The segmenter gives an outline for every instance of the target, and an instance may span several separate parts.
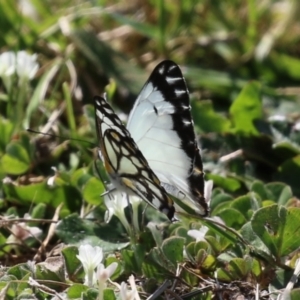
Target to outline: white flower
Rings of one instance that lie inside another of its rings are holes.
[[[120,300],[140,300],[140,299],[135,283],[134,277],[135,276],[131,275],[128,280],[129,283],[131,287],[131,290],[129,290],[126,283],[124,282],[123,281],[119,287],[120,292],[119,297]]]
[[[94,247],[88,244],[84,245],[80,245],[79,249],[79,253],[77,257],[81,262],[83,266],[85,274],[85,284],[89,286],[90,288],[96,281],[96,275],[94,271],[96,267],[100,264],[103,258],[103,252],[101,247],[96,246]]]
[[[122,282],[120,286],[120,290],[119,299],[122,300],[133,300],[134,298],[134,292],[127,289],[127,284],[124,282]]]
[[[38,63],[36,62],[37,56],[36,54],[30,55],[28,54],[24,51],[18,51],[16,55],[16,71],[19,77],[21,78],[25,77],[29,79],[33,78],[37,72],[39,67]]]
[[[53,176],[49,177],[47,181],[47,185],[50,187],[55,187],[55,180],[57,176],[58,172],[56,167],[52,166],[51,168],[54,172],[55,174]]]
[[[132,292],[127,290],[127,286],[126,282],[122,281],[120,286],[120,290],[119,299],[123,300],[132,299],[133,294]]]
[[[110,221],[113,215],[115,215],[120,221],[125,228],[128,233],[131,233],[131,228],[125,215],[125,211],[124,210],[128,205],[127,193],[115,193],[112,195],[110,194],[106,195],[104,199],[107,210],[105,216],[106,223]]]
[[[136,233],[140,231],[139,226],[139,222],[138,218],[139,214],[138,213],[139,205],[140,205],[142,201],[140,197],[134,196],[129,196],[129,200],[132,206],[133,218],[133,225]]]
[[[198,230],[194,230],[196,229],[190,230],[188,231],[187,234],[192,237],[196,239],[196,242],[200,241],[204,241],[205,239],[204,237],[208,230],[208,227],[204,226],[203,226]]]
[[[295,125],[293,127],[294,130],[296,131],[300,131],[300,122],[299,122],[295,123]]]
[[[98,295],[98,299],[101,300],[103,299],[103,291],[106,287],[106,283],[108,279],[112,276],[116,269],[118,265],[116,262],[112,262],[106,269],[105,267],[102,263],[98,265],[97,270],[98,289],[99,289]]]
[[[113,195],[111,194],[107,194],[104,199],[106,207],[107,207],[107,211],[105,215],[105,219],[107,223],[111,220],[112,216],[115,215],[120,219],[120,217],[123,217],[124,213],[124,209],[128,206],[127,195],[128,194],[122,193],[114,193]]]
[[[1,77],[6,76],[11,76],[15,73],[16,57],[15,53],[11,51],[9,52],[5,52],[1,54],[0,55],[0,75]]]
[[[39,67],[38,63],[36,62],[37,56],[36,54],[31,55],[26,53],[25,51],[20,51],[16,53],[11,51],[0,54],[0,77],[7,76],[5,77],[11,76],[16,73],[17,73],[19,77],[25,77],[31,80],[35,75]]]
[[[282,115],[281,115],[277,114],[279,115],[274,115],[269,117],[268,120],[270,122],[287,122],[287,120],[286,116]]]
[[[134,299],[139,300],[140,300],[140,298],[136,287],[135,280],[135,279],[133,275],[131,275],[128,280],[129,283],[131,287],[131,290],[134,292],[135,296],[134,294]]]
[[[13,77],[16,73],[19,77],[19,81],[18,85],[21,86],[29,80],[34,77],[39,67],[38,63],[36,61],[37,55],[35,54],[32,55],[28,54],[24,51],[20,51],[16,53],[11,51],[0,54],[0,75],[6,88],[7,92],[10,92],[12,87],[13,81]]]
[[[209,181],[205,181],[204,190],[204,196],[208,205],[208,207],[211,199],[211,197],[213,186],[213,181],[211,180],[207,180]]]
[[[112,276],[116,269],[118,265],[116,262],[114,262],[109,265],[109,266],[105,268],[105,266],[101,263],[98,265],[97,270],[97,276],[98,282],[105,282]]]
[[[38,13],[35,6],[33,5],[32,1],[28,0],[19,0],[19,8],[22,15],[26,16],[31,19],[37,22],[38,22]]]

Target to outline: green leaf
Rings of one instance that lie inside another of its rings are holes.
[[[1,155],[5,150],[11,139],[11,137],[13,133],[14,125],[10,121],[3,118],[0,118],[0,133],[1,131],[0,140],[0,151]]]
[[[15,282],[11,282],[13,281],[17,281],[17,279],[16,278],[12,276],[7,276],[5,275],[1,277],[0,286],[0,290],[5,297],[4,299],[7,299],[12,300],[16,299],[16,295],[18,288],[18,284]],[[3,293],[4,291],[6,293],[4,294]]]
[[[200,282],[199,278],[189,271],[190,270],[183,269],[182,268],[181,277],[188,285],[195,287],[199,286],[199,280]],[[209,299],[208,297],[207,299]]]
[[[30,270],[27,263],[20,263],[22,264],[18,264],[10,268],[7,273],[8,275],[12,275],[16,277],[16,278],[20,280],[27,275],[33,276],[35,274],[32,274],[32,270]]]
[[[163,268],[157,264],[155,264],[147,259],[146,258],[142,265],[142,271],[143,275],[147,278],[154,278],[158,281],[162,281],[165,279],[164,274],[161,270]]]
[[[254,125],[254,121],[258,120],[262,118],[262,106],[260,94],[261,90],[261,85],[257,82],[251,82],[246,85],[230,107],[230,112],[235,128],[234,126],[235,131],[241,133],[249,135],[249,134],[256,135],[258,134],[258,132]]]
[[[210,254],[207,254],[201,265],[201,269],[205,270],[206,271],[213,271],[215,269],[217,262],[217,258]]]
[[[31,214],[31,218],[34,219],[40,219],[44,218],[46,210],[47,207],[46,207],[45,203],[39,203],[33,207]],[[35,223],[28,223],[32,226],[34,226],[33,224]]]
[[[216,92],[220,94],[227,95],[228,97],[228,91],[233,91],[231,90],[237,91],[243,88],[247,83],[247,81],[239,78],[235,78],[234,81],[232,77],[229,73],[208,69],[191,66],[186,67],[185,77],[190,84],[190,86],[196,89],[199,89],[199,87],[205,87],[205,88]]]
[[[250,190],[254,192],[260,196],[261,200],[264,200],[271,199],[271,197],[270,193],[266,187],[266,186],[263,182],[259,181],[254,181],[251,186]]]
[[[91,177],[86,183],[83,189],[83,198],[89,203],[93,205],[99,205],[102,201],[103,203],[103,198],[99,196],[105,192],[105,188],[103,184],[98,178],[94,177]]]
[[[81,189],[83,189],[87,182],[94,176],[89,173],[87,168],[81,168],[79,169],[78,169],[74,172],[73,173],[71,177],[71,183],[75,186]]]
[[[282,293],[282,290],[286,288],[289,282],[295,275],[293,275],[294,270],[287,270],[279,269],[278,271],[277,269],[274,275],[274,278],[270,284],[269,287],[270,292],[278,292]],[[295,283],[293,291],[296,287],[299,288],[300,286],[299,282],[298,282]]]
[[[37,203],[50,204],[54,207],[56,207],[61,203],[65,203],[67,208],[75,209],[79,206],[80,202],[80,195],[76,189],[72,186],[64,185],[60,187],[52,187],[48,186],[46,182],[41,182],[43,183],[32,184],[24,186],[16,186],[9,183],[3,185],[3,190],[5,191],[7,199],[15,201],[19,203],[28,204]]]
[[[6,148],[6,152],[1,159],[2,168],[5,173],[13,175],[17,175],[25,173],[29,168],[30,166],[30,158],[28,153],[24,147],[20,144],[16,142],[12,142],[8,144]]]
[[[82,279],[84,275],[83,269],[81,268],[82,264],[76,256],[77,254],[78,256],[78,248],[74,246],[68,246],[62,250],[62,254],[64,258],[66,270],[70,280],[74,282],[75,280],[75,283],[78,279],[78,278]]]
[[[293,300],[298,300],[300,297],[300,288],[297,288],[290,291],[290,299]]]
[[[262,256],[266,261],[274,263],[270,252],[266,245],[263,242],[255,233],[251,225],[251,222],[247,222],[242,228],[240,232],[240,233],[247,242],[251,245],[250,248],[253,254],[259,257],[260,260]]]
[[[189,260],[193,261],[196,259],[194,259],[196,255],[195,246],[196,242],[194,241],[186,245],[186,253],[189,259]]]
[[[262,200],[271,200],[276,203],[282,205],[283,205],[287,204],[289,199],[290,200],[293,196],[293,194],[291,188],[285,184],[281,182],[271,182],[267,184],[263,184],[263,183],[259,181],[255,181],[251,186],[251,190],[256,192],[260,196]]]
[[[69,289],[68,287],[67,293],[68,299],[76,299],[81,298],[82,293],[86,292],[86,291],[90,288],[82,284],[78,284],[78,283],[76,284],[72,284],[72,285]]]
[[[239,229],[246,223],[246,220],[242,213],[236,209],[232,208],[227,208],[218,213],[218,217],[219,217],[224,221],[226,225],[230,227],[230,228]]]
[[[193,240],[192,237],[191,237],[187,234],[188,230],[188,229],[182,226],[180,226],[176,228],[174,234],[176,236],[181,237],[186,239],[187,242],[188,240],[191,241]]]
[[[284,152],[285,154],[286,152],[286,156],[290,156],[289,157],[300,154],[300,148],[299,144],[295,143],[294,143],[291,141],[286,137],[284,137],[285,139],[274,144],[273,147],[274,150],[277,154],[282,156]]]
[[[207,253],[204,249],[200,249],[197,253],[195,258],[197,263],[197,265],[201,267],[207,257],[208,254]]]
[[[233,258],[226,267],[226,268],[221,269],[221,268],[217,270],[217,275],[219,280],[230,281],[237,280],[241,280],[246,277],[251,269],[251,262],[249,265],[249,263],[246,259],[240,258]]]
[[[198,252],[199,251],[201,250],[205,250],[205,252],[211,251],[211,248],[209,244],[206,240],[201,240],[203,241],[199,241],[194,244],[194,256],[196,256]]]
[[[287,209],[284,207],[276,205],[271,206],[265,207],[257,211],[253,216],[251,223],[254,232],[261,240],[275,257],[279,259],[281,257],[288,255],[298,248],[300,247],[300,208],[291,208]]]
[[[141,269],[141,265],[138,263],[141,261],[135,259],[135,255],[136,255],[135,251],[130,250],[126,249],[124,249],[121,251],[122,259],[124,266],[125,272],[129,273],[132,272],[139,273]]]
[[[279,181],[283,181],[284,182],[292,187],[295,193],[299,194],[300,192],[300,187],[298,178],[300,178],[300,155],[299,155],[297,156],[296,156],[291,159],[287,160],[280,166],[278,171],[275,175],[275,179]]]
[[[146,256],[142,266],[143,274],[149,278],[154,278],[158,281],[161,281],[165,280],[167,274],[170,275],[171,273],[176,271],[176,268],[168,260],[164,255],[161,250],[156,247],[151,249],[148,255]]]
[[[234,178],[226,177],[211,173],[211,174],[208,175],[208,179],[212,179],[215,185],[216,185],[225,190],[229,192],[234,192],[238,190],[241,186],[241,182]]]
[[[104,289],[103,295],[103,299],[108,300],[114,300],[118,299],[116,297],[113,289]]]
[[[231,202],[231,207],[237,210],[244,215],[245,219],[249,220],[251,218],[253,211],[255,211],[262,207],[262,204],[259,197],[258,197],[253,193],[248,193],[250,194],[239,197],[235,199]]]
[[[299,70],[300,66],[300,60],[297,58],[290,55],[288,55],[284,53],[279,53],[273,52],[270,57],[271,58],[278,73],[283,74],[283,76],[288,76],[296,80],[299,80],[300,78]]]
[[[36,87],[27,107],[26,110],[25,121],[24,119],[23,123],[24,128],[29,128],[30,123],[30,119],[33,113],[37,110],[45,96],[51,81],[59,70],[63,62],[62,58],[59,57],[51,61],[52,65],[47,67],[44,74],[43,75],[40,79],[37,86]]]
[[[230,121],[214,111],[213,108],[211,101],[193,101],[192,104],[192,112],[194,121],[196,126],[198,126],[202,131],[207,132],[212,132],[221,133],[228,132],[230,128]]]
[[[176,268],[178,264],[179,263],[183,261],[183,250],[185,239],[180,237],[174,237],[167,238],[163,243],[161,248],[163,253],[168,260],[173,263],[173,264]]]
[[[122,227],[119,223],[118,226],[107,224],[99,226],[99,224],[95,222],[87,220],[82,219],[76,214],[71,214],[65,218],[57,225],[56,229],[56,233],[63,242],[67,244],[74,244],[79,246],[81,244],[90,244],[94,246],[99,246],[103,248],[104,253],[119,250],[128,246],[128,242],[120,242],[125,239],[121,237],[123,232],[121,230]],[[114,241],[116,242],[109,242]]]
[[[232,231],[226,230],[227,227],[225,225],[225,228],[222,226],[217,224],[212,220],[208,219],[204,219],[203,218],[202,223],[211,229],[215,234],[220,236],[225,239],[228,243],[235,244],[236,244],[239,238],[239,235],[233,229]]]
[[[210,208],[212,212],[212,215],[216,215],[217,211],[218,211],[222,210],[222,206],[224,206],[229,207],[231,202],[233,201],[233,197],[230,195],[222,192],[218,194],[211,199]]]
[[[209,249],[208,247],[207,250],[209,253],[217,255],[226,249],[227,249],[230,244],[230,242],[225,238],[221,236],[216,235],[216,237],[210,235],[210,230],[209,232],[205,237],[206,240],[209,245]]]
[[[89,288],[86,292],[82,293],[81,297],[79,298],[82,300],[94,300],[98,298],[98,293],[99,293],[97,289],[93,288]]]
[[[291,188],[285,184],[281,182],[271,182],[266,185],[266,187],[272,196],[273,197],[269,199],[271,199],[275,202],[280,205],[284,205],[287,204],[288,200],[290,200],[293,196],[293,194]]]
[[[253,258],[252,267],[251,271],[254,276],[258,278],[261,275],[262,271],[262,267],[260,261],[260,260]]]
[[[130,26],[138,32],[150,38],[154,39],[158,39],[159,35],[158,27],[144,22],[138,22],[131,18],[129,18],[123,15],[124,14],[112,13],[107,13],[117,21],[122,24],[128,25]]]

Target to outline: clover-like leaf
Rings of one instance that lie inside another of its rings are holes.
[[[183,250],[185,238],[177,237],[173,236],[165,240],[164,241],[161,248],[163,253],[168,260],[173,263],[174,266],[177,266],[177,264],[183,261]]]
[[[271,206],[265,207],[257,211],[253,216],[251,223],[254,232],[261,240],[273,255],[277,258],[285,256],[289,254],[295,250],[300,247],[300,208],[291,208],[287,209],[284,207],[276,205]]]

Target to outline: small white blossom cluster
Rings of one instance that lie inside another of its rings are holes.
[[[6,89],[9,91],[12,86],[12,77],[16,74],[19,79],[19,83],[22,82],[31,80],[36,74],[39,68],[39,64],[37,62],[37,55],[35,54],[31,55],[24,51],[15,52],[11,51],[0,54],[0,76],[2,79]]]
[[[112,195],[108,195],[104,198],[107,209],[105,217],[107,224],[111,219],[114,214],[120,221],[130,236],[132,232],[132,226],[129,224],[125,214],[125,209],[130,203],[132,207],[132,224],[135,232],[139,232],[138,212],[138,208],[142,200],[139,197],[130,195],[130,196],[125,193],[116,193]]]
[[[132,275],[130,276],[128,281],[131,287],[131,290],[129,290],[127,285],[124,281],[120,285],[110,281],[110,277],[113,275],[117,268],[118,265],[115,261],[105,268],[105,267],[101,262],[103,259],[103,251],[101,247],[96,246],[94,247],[90,245],[86,244],[79,247],[79,253],[77,257],[82,263],[85,274],[85,280],[84,284],[92,287],[97,284],[98,288],[98,299],[103,300],[104,289],[107,287],[107,281],[109,281],[119,289],[119,300],[140,300],[135,283],[134,276]],[[94,271],[97,267],[97,272]]]

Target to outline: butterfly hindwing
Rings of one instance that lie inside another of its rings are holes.
[[[192,117],[188,90],[180,69],[174,62],[166,60],[162,62],[155,68],[139,95],[129,116],[127,128],[151,167],[160,180],[167,191],[177,197],[181,197],[186,204],[192,204],[200,215],[205,216],[208,214],[208,206],[204,196],[204,177],[202,161],[194,132],[194,127]]]
[[[168,196],[154,172],[150,168],[147,161],[128,131],[117,116],[104,98],[96,96],[94,97],[96,124],[100,150],[99,155],[103,161],[105,168],[109,175],[115,187],[126,192],[130,191],[139,196],[153,206],[160,209],[163,212],[172,220],[174,213],[173,201]]]

